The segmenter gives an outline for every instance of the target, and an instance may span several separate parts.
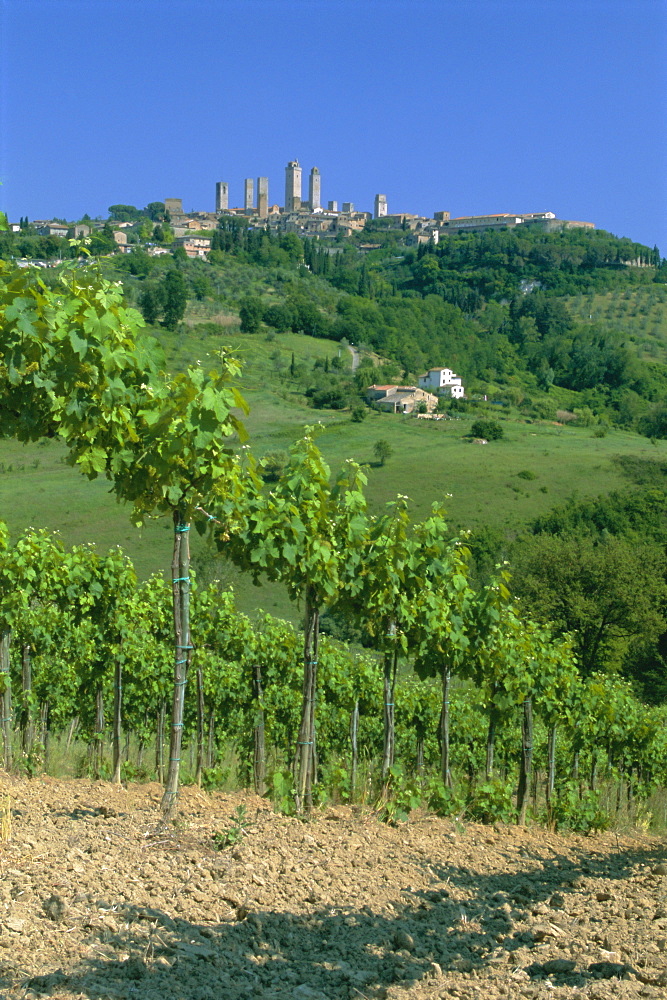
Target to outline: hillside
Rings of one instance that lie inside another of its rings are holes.
[[[176,256],[154,259],[138,248],[128,256],[108,258],[103,267],[123,282],[128,300],[148,312],[152,296],[158,312],[148,327],[164,345],[167,367],[177,371],[228,344],[244,363],[241,388],[250,405],[249,444],[258,459],[270,454],[277,462],[307,424],[324,424],[318,443],[334,471],[347,456],[369,466],[368,500],[375,511],[399,492],[410,495],[415,519],[422,517],[433,501],[446,501],[452,529],[473,528],[510,541],[529,523],[571,496],[592,497],[631,486],[623,457],[656,469],[654,480],[664,482],[665,447],[648,423],[667,395],[667,290],[664,267],[655,252],[604,233],[494,233],[453,237],[444,245],[409,248],[396,233],[369,232],[379,249],[360,251],[362,237],[327,249],[290,234],[283,238],[238,229],[223,234],[225,248],[212,253],[213,263]],[[166,567],[168,525],[155,523],[137,532],[108,494],[104,481],[86,482],[65,465],[57,443],[23,446],[0,441],[0,505],[13,533],[29,524],[61,530],[66,542],[96,540],[101,547],[120,542],[133,556],[141,576]],[[431,364],[451,364],[464,379],[468,401],[452,404],[438,423],[381,414],[366,408],[362,393],[370,382],[411,382]],[[295,615],[277,586],[258,591],[217,562],[207,568],[237,582],[241,607],[249,609],[260,604],[277,613]],[[183,290],[183,318],[165,325],[159,319],[166,278],[176,272]],[[468,441],[472,421],[481,415],[500,420],[505,438],[482,448]],[[376,441],[387,441],[391,454],[383,467],[373,457]],[[352,373],[348,343],[355,342],[362,360],[358,372]]]

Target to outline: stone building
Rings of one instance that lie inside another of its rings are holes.
[[[430,390],[440,395],[447,395],[453,398],[463,398],[465,393],[461,378],[454,373],[452,369],[439,367],[430,369],[426,374],[419,377],[419,386],[426,390]]]
[[[438,397],[415,386],[379,385],[372,385],[366,389],[366,400],[379,409],[391,412],[408,414],[417,411],[422,404],[428,414],[436,410],[438,403]]]

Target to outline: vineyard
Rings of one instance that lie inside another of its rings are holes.
[[[303,814],[325,799],[377,801],[385,818],[395,822],[423,803],[442,815],[525,821],[529,809],[553,825],[601,828],[609,819],[599,805],[600,781],[615,788],[614,809],[640,810],[651,791],[664,783],[667,755],[663,709],[643,706],[620,677],[582,673],[575,638],[529,620],[510,593],[511,576],[503,565],[486,586],[472,587],[465,533],[453,538],[438,504],[423,521],[412,525],[407,496],[388,503],[378,516],[367,511],[364,470],[349,460],[333,480],[310,430],[294,445],[276,483],[266,488],[243,441],[243,400],[233,386],[239,364],[223,350],[210,370],[199,364],[176,377],[164,374],[159,346],[140,332],[141,317],[123,304],[120,287],[74,264],[49,286],[31,273],[8,274],[2,293],[2,362],[0,387],[4,432],[26,441],[57,434],[87,478],[107,477],[118,499],[132,504],[134,521],[167,516],[174,526],[170,584],[158,575],[140,584],[129,558],[117,547],[102,555],[91,545],[66,550],[56,535],[30,529],[11,545],[4,527],[0,536],[0,588],[3,752],[6,769],[16,765],[31,773],[44,766],[52,734],[83,738],[89,746],[89,773],[114,780],[151,774],[164,783],[163,816],[174,815],[183,755],[191,753],[195,783],[213,787],[225,777],[220,760],[233,753],[237,780],[273,797],[281,811]],[[303,616],[303,632],[265,614],[252,621],[235,609],[233,593],[214,583],[198,586],[189,558],[189,530],[207,533],[218,554],[257,579],[280,580]],[[320,635],[320,616],[340,616],[364,644],[349,646]]]
[[[307,743],[312,769],[309,801],[380,801],[385,818],[394,822],[424,803],[441,816],[464,814],[484,822],[514,819],[513,791],[519,782],[519,813],[528,807],[554,824],[588,830],[610,821],[599,803],[600,787],[614,779],[617,809],[630,803],[641,817],[644,799],[666,779],[665,709],[643,707],[625,681],[597,674],[581,679],[568,643],[558,644],[536,626],[519,620],[497,585],[477,596],[468,591],[459,565],[460,581],[450,570],[448,595],[435,586],[410,596],[404,570],[397,603],[378,617],[381,632],[368,636],[374,647],[359,653],[325,636],[318,639],[266,614],[253,621],[235,609],[233,594],[214,583],[191,589],[190,638],[194,656],[183,699],[182,746],[191,751],[193,781],[207,788],[220,787],[231,776],[222,763],[233,747],[237,781],[273,798],[286,814],[299,807],[292,766],[295,748]],[[75,735],[89,747],[84,770],[95,778],[164,780],[168,769],[166,732],[174,693],[171,588],[160,576],[138,584],[130,562],[118,548],[100,556],[92,547],[65,548],[45,532],[28,532],[2,552],[4,764],[31,773],[48,766],[50,740],[57,734],[69,743]],[[316,704],[312,729],[302,730],[304,642]],[[371,627],[371,601],[379,598],[369,590],[360,615]],[[381,539],[384,560],[389,557],[386,537]]]

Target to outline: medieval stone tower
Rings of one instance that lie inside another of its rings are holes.
[[[309,199],[310,211],[312,212],[321,207],[321,177],[318,167],[313,167],[310,172],[309,181]]]
[[[216,213],[229,210],[229,186],[227,182],[217,182],[216,186],[215,209]]]
[[[288,162],[286,169],[285,202],[284,208],[285,212],[291,212],[300,210],[301,206],[302,178],[302,169],[297,160]]]
[[[257,180],[257,215],[261,218],[268,218],[268,177],[259,177]]]
[[[376,194],[374,206],[374,216],[376,219],[384,217],[387,215],[387,199],[385,194]]]

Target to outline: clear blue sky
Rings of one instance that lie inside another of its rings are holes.
[[[108,205],[182,197],[185,209],[213,210],[215,181],[229,181],[231,204],[241,204],[243,178],[268,175],[270,202],[284,203],[284,164],[297,157],[306,175],[314,164],[322,171],[322,200],[350,201],[371,211],[375,192],[386,193],[390,210],[428,214],[445,209],[455,215],[552,210],[561,218],[584,220],[667,252],[667,3],[663,0],[161,0],[0,0],[0,204],[12,219],[107,215]]]

